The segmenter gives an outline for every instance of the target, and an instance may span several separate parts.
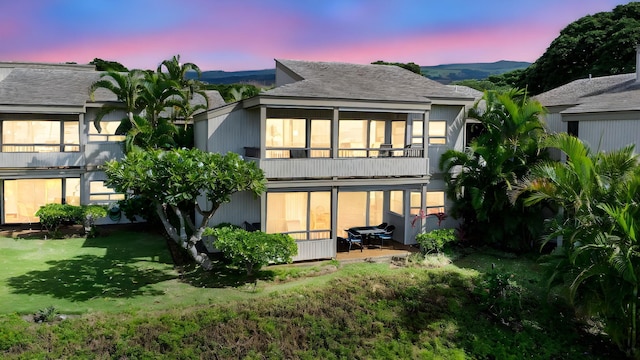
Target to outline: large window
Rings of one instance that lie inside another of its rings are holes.
[[[116,129],[120,126],[120,121],[106,121],[104,120],[100,122],[101,132],[99,133],[93,124],[86,125],[89,127],[89,142],[117,142],[125,140],[125,135],[116,135]]]
[[[268,118],[266,121],[266,158],[295,158],[318,157],[330,157],[331,143],[331,121],[322,119],[292,119]]]
[[[446,135],[447,125],[446,121],[434,120],[429,120],[429,145],[442,145],[446,144]]]
[[[412,130],[411,143],[414,144],[423,144],[423,128],[424,122],[422,121],[418,121],[414,120],[412,124]]]
[[[426,213],[429,214],[443,213],[445,208],[445,195],[443,191],[430,191],[426,193]]]
[[[339,121],[338,137],[339,147],[339,157],[371,157],[395,155],[402,156],[402,149],[405,144],[406,121],[363,120],[350,120],[347,119]],[[398,151],[389,151],[391,150],[377,151],[381,148],[390,149],[401,149]]]
[[[371,226],[381,224],[383,217],[383,197],[384,195],[382,191],[364,191],[360,192],[338,192],[338,221],[337,228],[339,236],[346,236],[345,229],[358,226]]]
[[[90,181],[90,189],[89,200],[94,203],[101,203],[106,204],[114,202],[120,200],[124,200],[124,194],[116,193],[114,189],[105,186],[104,181]]]
[[[79,140],[79,121],[30,120],[6,120],[2,122],[2,152],[75,152],[80,151]]]
[[[331,235],[331,193],[328,191],[321,191],[317,192],[282,192],[284,193],[271,192],[267,194],[266,231],[270,233],[287,233],[297,240],[320,239],[328,239]]]
[[[31,223],[40,221],[35,215],[41,206],[51,203],[62,203],[63,197],[66,203],[73,205],[80,205],[80,178],[58,178],[56,179],[28,179],[4,180],[4,223]]]
[[[404,192],[400,190],[396,190],[398,191],[390,191],[390,211],[391,211],[399,215],[404,215],[404,203],[403,199],[404,195]]]

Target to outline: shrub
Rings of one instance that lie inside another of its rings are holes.
[[[424,233],[419,234],[416,236],[416,240],[420,246],[423,253],[426,254],[434,252],[440,253],[444,246],[458,239],[455,233],[455,229],[451,228],[449,229],[437,229]]]
[[[33,316],[34,322],[38,323],[47,322],[51,322],[55,319],[58,314],[58,313],[57,309],[53,306],[46,307],[48,308],[38,310],[38,312]]]
[[[241,229],[228,226],[215,229],[210,228],[206,230],[204,235],[212,235],[216,237],[214,243],[215,247],[221,251],[224,257],[231,261],[233,265],[246,268],[247,275],[251,276],[255,270],[257,270],[270,263],[290,263],[293,256],[297,254],[297,246],[294,239],[290,236],[285,234],[269,234],[259,231],[251,232]]]
[[[51,203],[40,207],[35,215],[39,217],[40,223],[44,226],[48,233],[55,237],[59,237],[59,229],[61,225],[79,224],[83,224],[88,235],[95,235],[95,219],[106,216],[106,210],[103,206],[97,205],[77,206],[66,204]]]
[[[502,322],[501,323],[506,324],[519,319],[522,308],[522,298],[526,291],[515,279],[515,275],[494,270],[491,270],[480,277],[474,292],[478,300],[479,305],[486,311]]]

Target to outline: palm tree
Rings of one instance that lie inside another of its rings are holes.
[[[542,201],[551,202],[565,210],[553,222],[545,241],[549,242],[562,235],[563,241],[553,253],[543,258],[548,270],[546,275],[549,287],[557,286],[564,291],[569,301],[586,314],[599,316],[604,321],[606,333],[629,355],[638,356],[637,346],[638,340],[638,293],[640,274],[640,251],[638,242],[640,234],[640,170],[633,146],[629,146],[607,153],[594,153],[577,138],[564,134],[558,134],[546,140],[549,146],[560,150],[567,155],[567,161],[563,163],[545,162],[533,167],[529,176],[514,192],[513,197],[523,196],[527,205],[537,204]]]
[[[209,102],[205,91],[203,83],[196,79],[191,79],[186,75],[190,72],[195,72],[199,79],[202,73],[199,67],[193,63],[180,63],[180,55],[175,55],[170,59],[164,60],[158,67],[156,73],[162,76],[169,81],[173,81],[177,83],[177,87],[183,91],[184,95],[183,100],[181,105],[175,105],[172,117],[185,119],[185,126],[197,111],[208,109]],[[194,104],[193,101],[195,94],[201,96],[204,103],[200,104]],[[163,73],[163,68],[167,70]]]
[[[95,93],[100,88],[105,89],[116,95],[118,101],[122,102],[122,107],[107,105],[101,109],[94,120],[94,125],[99,132],[101,132],[100,122],[104,116],[114,111],[122,110],[123,106],[126,113],[126,118],[131,124],[135,124],[134,116],[138,114],[146,107],[140,96],[140,90],[143,86],[145,81],[145,72],[138,70],[131,70],[130,72],[122,73],[124,72],[108,71],[101,74],[100,79],[92,84],[90,88],[90,96],[93,101]]]
[[[523,207],[521,203],[511,203],[507,193],[525,176],[530,166],[545,158],[545,154],[541,151],[541,141],[545,135],[544,125],[539,116],[544,113],[544,109],[540,103],[528,99],[523,91],[511,90],[504,93],[492,91],[485,92],[482,100],[469,110],[469,116],[478,119],[485,130],[463,151],[447,150],[440,159],[440,169],[444,170],[448,198],[455,200],[450,215],[463,219],[466,232],[476,235],[479,241],[506,247],[515,250],[530,248],[532,239],[542,224],[541,211]]]

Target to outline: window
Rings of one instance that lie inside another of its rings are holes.
[[[579,136],[579,122],[577,121],[568,121],[567,124],[567,133],[572,136],[577,137]]]
[[[119,142],[125,140],[125,135],[116,135],[116,129],[120,126],[120,121],[106,121],[104,120],[100,122],[101,127],[101,131],[99,134],[93,123],[87,125],[89,128],[89,142]]]
[[[104,181],[91,181],[89,191],[89,201],[97,203],[109,203],[120,200],[124,200],[124,194],[116,193],[114,189],[105,186]]]
[[[421,202],[422,198],[422,193],[418,191],[411,191],[410,194],[410,215],[419,215],[422,206]]]
[[[399,190],[395,191],[390,191],[390,211],[391,211],[399,215],[403,215],[404,213],[403,191]]]
[[[441,121],[429,120],[429,129],[428,133],[429,137],[429,145],[442,145],[446,144],[446,131],[447,126],[446,121]]]
[[[414,144],[423,144],[423,130],[424,122],[422,121],[416,121],[415,119],[412,123],[412,132],[411,143]]]
[[[267,194],[266,231],[270,233],[287,233],[297,240],[322,239],[328,239],[331,235],[331,193],[328,191],[321,191],[317,192],[285,192],[281,193],[273,192]]]
[[[55,179],[28,179],[4,180],[4,223],[31,223],[40,221],[35,215],[41,206],[51,203],[62,203],[63,197],[66,203],[74,205],[80,205],[80,178],[57,178]]]
[[[444,212],[445,200],[445,196],[443,191],[430,191],[426,193],[426,211],[427,215],[431,214],[442,213]]]
[[[319,157],[331,157],[331,120],[319,119],[291,119],[269,118],[266,121],[267,130],[266,139],[266,158],[296,158]]]
[[[384,193],[381,191],[363,191],[359,192],[338,192],[338,212],[337,227],[339,236],[346,236],[345,229],[358,226],[364,226],[377,225],[382,222],[383,214],[383,199]]]
[[[7,120],[2,122],[2,152],[76,152],[80,151],[79,140],[79,123],[75,121],[35,120]]]
[[[346,119],[339,121],[338,137],[339,147],[339,157],[372,157],[383,156],[377,149],[381,148],[384,143],[385,148],[403,149],[405,142],[406,121],[365,120],[350,120]],[[394,155],[403,156],[403,151],[383,151],[385,157],[392,153]]]

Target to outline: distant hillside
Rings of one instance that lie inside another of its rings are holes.
[[[473,79],[479,80],[484,79],[492,75],[498,75],[515,70],[527,68],[531,63],[526,62],[504,61],[505,60],[492,63],[477,63],[455,64],[448,64],[433,66],[422,66],[420,71],[427,77],[442,83],[447,84],[453,81]]]
[[[484,79],[491,75],[496,75],[515,70],[527,68],[530,64],[526,62],[504,61],[499,61],[492,63],[448,64],[433,66],[422,66],[421,71],[429,78],[447,84],[453,81],[471,79]],[[227,72],[225,71],[203,71],[201,80],[210,84],[232,84],[243,83],[269,87],[275,85],[275,69],[267,69],[263,70],[258,70]]]

